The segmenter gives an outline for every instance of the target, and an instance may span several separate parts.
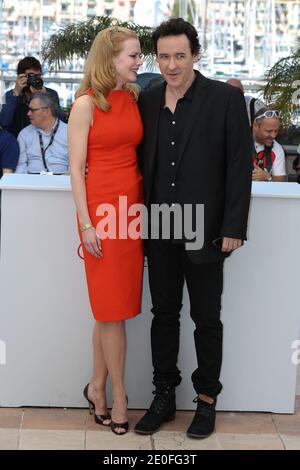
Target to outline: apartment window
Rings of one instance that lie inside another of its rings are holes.
[[[34,30],[37,23],[37,19],[36,21],[35,19],[30,17],[29,19],[28,26],[29,30]]]
[[[134,10],[136,1],[134,0],[135,1],[130,1],[130,19],[133,20],[134,18]]]
[[[66,12],[68,11],[69,3],[65,2],[63,3],[61,3],[61,10],[62,12]]]
[[[53,24],[53,18],[51,17],[43,17],[43,32],[45,32],[45,33],[49,31],[49,30]]]

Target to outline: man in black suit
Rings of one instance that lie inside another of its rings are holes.
[[[148,238],[147,249],[150,288],[153,306],[153,318],[151,330],[152,357],[154,372],[155,397],[148,411],[135,427],[137,433],[150,434],[158,430],[163,422],[174,419],[176,410],[175,397],[175,388],[181,381],[180,372],[176,366],[179,347],[179,320],[184,279],[187,285],[191,307],[191,316],[195,324],[194,338],[198,365],[191,377],[196,393],[197,410],[187,433],[191,437],[206,437],[214,431],[216,398],[223,387],[219,380],[222,357],[222,325],[220,318],[224,258],[241,246],[246,237],[247,223],[251,189],[252,149],[248,119],[243,95],[239,89],[223,83],[207,79],[192,67],[199,60],[200,46],[195,28],[178,17],[161,24],[153,33],[153,40],[159,66],[166,82],[155,86],[141,94],[139,104],[144,126],[144,137],[139,152],[141,168],[144,179],[145,203],[149,209],[155,204],[166,204],[170,207],[192,205],[194,212],[197,205],[204,205],[203,248],[194,250],[186,239],[176,240],[174,236],[175,226],[171,229],[170,240]]]

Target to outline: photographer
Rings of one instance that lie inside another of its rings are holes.
[[[37,93],[47,93],[51,94],[59,106],[59,99],[57,92],[54,90],[44,87],[43,81],[41,77],[42,71],[40,62],[35,57],[26,57],[18,63],[17,70],[17,76],[14,89],[10,90],[5,93],[5,99],[0,112],[0,126],[13,134],[17,137],[19,133],[22,129],[30,124],[27,113],[28,113],[28,104],[36,92]],[[65,117],[63,112],[60,107],[58,116],[60,120],[65,121]]]

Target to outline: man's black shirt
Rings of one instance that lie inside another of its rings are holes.
[[[195,79],[183,97],[178,100],[174,114],[165,105],[165,92],[163,95],[161,106],[158,129],[158,142],[156,151],[155,166],[152,191],[151,195],[150,202],[159,204],[166,203],[170,205],[176,202],[176,185],[175,174],[177,170],[178,148],[179,150],[186,119],[186,117],[189,112],[190,105],[193,98],[196,83],[199,75],[196,72]]]

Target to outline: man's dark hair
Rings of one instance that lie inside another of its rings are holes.
[[[17,66],[17,75],[25,73],[26,70],[29,69],[34,69],[39,70],[42,74],[42,69],[41,64],[38,59],[37,59],[34,57],[28,56],[19,61],[19,62]]]
[[[154,31],[152,35],[152,39],[156,55],[157,53],[157,45],[158,39],[164,37],[173,35],[175,36],[185,34],[189,41],[192,55],[198,54],[200,52],[201,46],[199,42],[197,30],[195,29],[193,25],[181,18],[173,18],[160,24]]]
[[[31,96],[31,101],[36,98],[39,99],[42,107],[45,107],[50,109],[53,117],[57,117],[59,112],[58,104],[51,94],[47,93],[36,93]]]

